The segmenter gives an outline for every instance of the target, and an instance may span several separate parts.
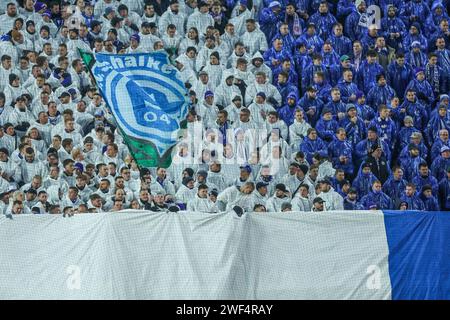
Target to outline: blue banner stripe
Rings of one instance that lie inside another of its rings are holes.
[[[426,212],[414,211],[410,212],[388,211],[383,211],[389,251],[389,271],[391,283],[393,300],[450,299],[450,212]]]

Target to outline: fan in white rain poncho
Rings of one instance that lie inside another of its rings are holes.
[[[268,212],[281,212],[281,208],[284,202],[290,202],[291,198],[290,200],[289,192],[284,184],[277,184],[275,187],[275,193],[272,197],[267,200],[266,207]]]
[[[189,201],[187,205],[187,210],[190,211],[200,212],[207,213],[215,213],[219,211],[215,203],[211,201],[208,197],[208,186],[206,185],[199,185],[197,193],[194,198]]]

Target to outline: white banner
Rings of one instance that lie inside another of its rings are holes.
[[[0,234],[2,245],[0,251],[0,299],[390,299],[391,291],[388,269],[388,250],[382,212],[349,212],[245,214],[240,218],[233,213],[219,214],[183,213],[155,213],[126,211],[121,213],[81,214],[70,218],[50,215],[18,215],[10,219],[0,216]]]

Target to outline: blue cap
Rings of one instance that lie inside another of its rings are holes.
[[[214,96],[213,92],[209,90],[208,89],[205,93],[204,97],[207,98],[207,97]]]
[[[248,165],[243,166],[245,165],[241,166],[240,165],[240,169],[244,169],[245,170],[249,173],[253,172],[252,171],[251,167]]]
[[[410,28],[413,27],[415,27],[420,33],[421,28],[420,23],[416,22],[415,22],[411,24]]]
[[[450,148],[447,146],[445,145],[441,147],[440,151],[441,153],[446,151],[450,151]]]
[[[330,108],[326,107],[322,110],[322,113],[320,114],[325,115],[327,113],[332,113],[332,110]]]
[[[79,170],[81,173],[84,172],[84,167],[82,163],[77,162],[77,163],[74,164],[75,169]]]
[[[115,11],[114,8],[110,7],[107,7],[104,12],[105,12],[105,15],[109,15],[111,13]]]
[[[41,15],[44,16],[51,17],[51,11],[49,10],[44,11]]]
[[[133,34],[130,38],[130,40],[134,40],[138,42],[140,42],[140,38],[139,34],[135,33],[137,34]]]
[[[270,184],[263,182],[258,182],[256,185],[256,189],[258,189],[262,187],[266,187]]]
[[[410,46],[412,47],[410,48],[418,47],[422,46],[421,45],[419,41],[413,41]]]
[[[47,5],[44,3],[40,2],[36,2],[34,5],[35,12],[38,12],[42,10],[47,8]]]
[[[259,92],[255,95],[258,96],[260,96],[265,99],[266,99],[266,94],[263,92]]]
[[[295,92],[292,92],[288,94],[287,99],[292,99],[297,100],[297,96]]]
[[[419,67],[417,68],[415,68],[414,70],[414,74],[416,77],[418,73],[426,71],[423,69],[425,68]]]
[[[368,206],[369,209],[377,209],[377,205],[374,203],[370,203]]]
[[[270,1],[269,8],[280,7],[281,7],[281,6],[280,2],[276,1],[272,1],[271,3]]]
[[[70,93],[66,92],[68,91],[63,91],[59,96],[58,98],[69,97],[71,97]]]
[[[364,92],[362,91],[357,91],[355,97],[356,95],[357,100],[358,99],[362,97],[365,96]]]
[[[436,1],[434,2],[433,3],[431,9],[432,10],[434,10],[439,7],[444,8],[444,7],[441,1]]]

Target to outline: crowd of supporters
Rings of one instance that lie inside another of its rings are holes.
[[[162,211],[188,210],[209,213],[231,210],[264,212],[392,209],[399,210],[450,210],[450,105],[450,57],[449,2],[445,0],[338,0],[207,0],[82,0],[70,1],[0,0],[0,211],[7,215],[22,213],[49,214],[118,211],[129,208]],[[173,164],[168,168],[138,168],[116,127],[116,123],[80,57],[78,48],[95,53],[117,54],[166,51],[186,86],[190,103],[179,142],[173,149]]]

